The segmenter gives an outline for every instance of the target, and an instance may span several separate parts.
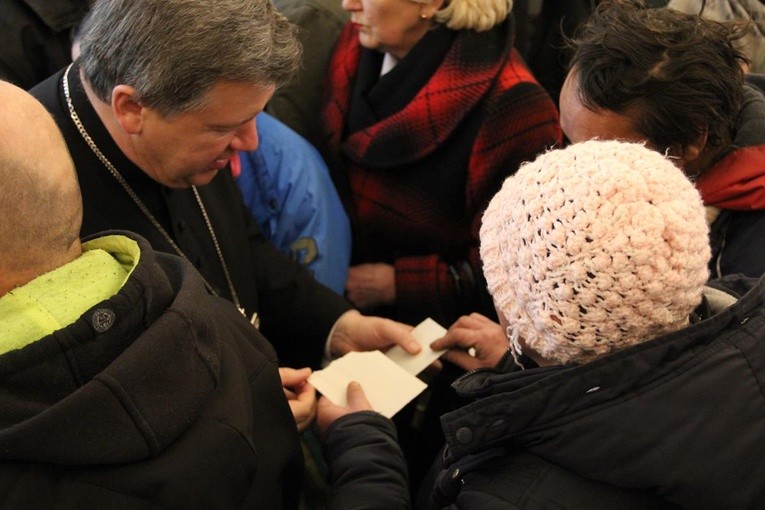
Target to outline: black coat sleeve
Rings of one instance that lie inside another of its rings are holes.
[[[410,509],[406,467],[402,452],[397,442],[395,427],[390,420],[375,412],[365,411],[351,414],[337,420],[328,431],[326,442],[326,458],[329,468],[329,479],[331,486],[330,510]]]

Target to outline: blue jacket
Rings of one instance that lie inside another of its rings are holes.
[[[351,241],[350,224],[330,177],[326,165],[314,147],[286,125],[264,112],[257,116],[257,130],[260,142],[257,151],[240,152],[241,173],[237,181],[247,206],[271,243],[308,268],[320,282],[343,295],[350,258]]]

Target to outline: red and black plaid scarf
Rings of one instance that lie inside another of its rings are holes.
[[[328,92],[322,117],[328,140],[330,169],[354,222],[354,257],[357,261],[384,260],[385,254],[371,252],[378,249],[395,255],[396,297],[399,311],[409,307],[436,315],[424,306],[445,311],[460,297],[455,271],[468,267],[479,280],[478,233],[482,212],[505,178],[515,172],[520,165],[561,140],[556,106],[531,75],[512,46],[512,23],[511,19],[489,32],[458,31],[440,64],[430,78],[401,110],[344,137],[362,52],[356,27],[347,25],[337,43],[328,71]],[[467,155],[467,164],[457,163],[439,173],[432,165],[447,153]],[[455,195],[439,195],[439,191],[457,185],[463,187],[462,203],[448,202]],[[467,138],[452,136],[477,119],[481,121]],[[467,300],[461,312],[477,310],[475,300]],[[441,181],[409,178],[417,172]],[[449,322],[457,317],[445,312],[439,319]],[[452,150],[463,143],[464,149]]]
[[[341,139],[348,114],[353,85],[358,68],[361,50],[356,26],[348,24],[339,38],[329,69],[329,81],[332,85],[332,98],[323,111],[325,129],[328,133],[330,147],[342,147],[344,154],[354,162],[381,168],[410,163],[430,154],[443,143],[470,112],[474,111],[478,103],[484,99],[494,107],[487,112],[486,120],[475,147],[474,154],[480,154],[485,164],[491,164],[493,152],[503,153],[502,141],[508,131],[502,124],[512,123],[511,117],[517,113],[504,109],[501,101],[495,101],[510,88],[522,82],[536,82],[513,48],[512,54],[505,45],[507,41],[493,48],[487,48],[485,38],[473,31],[461,31],[435,74],[406,107],[397,113],[349,136],[345,141]],[[534,125],[534,119],[524,118],[524,122]],[[548,112],[543,107],[541,114],[546,116]]]

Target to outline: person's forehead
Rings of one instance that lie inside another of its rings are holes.
[[[274,86],[255,83],[225,80],[219,80],[212,84],[204,94],[202,100],[203,108],[212,108],[231,105],[238,106],[255,101],[262,101],[264,96],[270,97],[274,90]]]
[[[225,125],[241,123],[250,119],[262,111],[274,92],[274,86],[240,82],[220,81],[213,85],[206,93],[200,108],[188,111],[183,114],[189,119],[193,119],[206,125]]]
[[[575,74],[569,73],[561,92],[560,101],[560,120],[562,129],[569,140],[575,143],[595,138],[607,140],[612,139],[617,139],[629,141],[642,141],[646,138],[634,128],[634,120],[629,112],[621,113],[603,109],[593,110],[584,105],[580,97],[578,84]]]

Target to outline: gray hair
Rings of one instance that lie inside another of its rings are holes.
[[[289,81],[300,65],[301,51],[294,28],[284,16],[277,12],[269,0],[108,0],[98,0],[82,27],[80,63],[86,78],[97,96],[108,104],[115,85],[126,84],[136,89],[136,101],[166,116],[202,107],[208,91],[220,80],[235,81],[277,87]]]

